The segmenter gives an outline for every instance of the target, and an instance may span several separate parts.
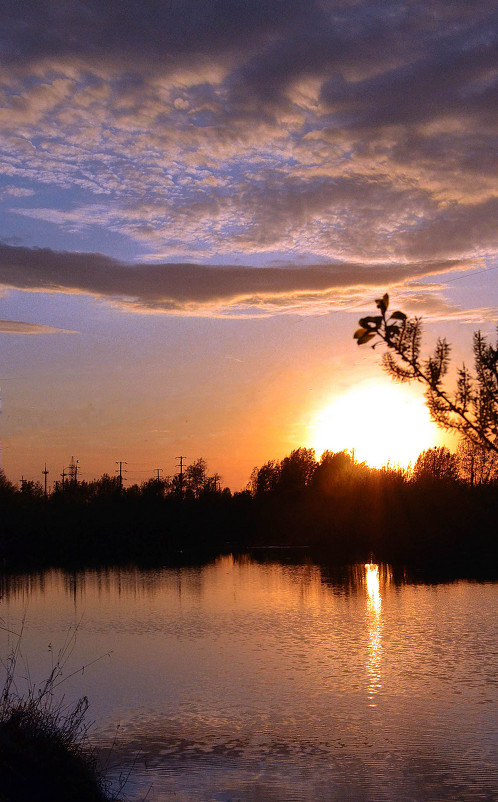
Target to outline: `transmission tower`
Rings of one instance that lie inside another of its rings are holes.
[[[69,478],[70,484],[77,486],[78,481],[78,472],[79,460],[75,460],[73,455],[71,458],[71,462],[69,466],[69,474],[70,480]]]

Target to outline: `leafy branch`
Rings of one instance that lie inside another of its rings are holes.
[[[402,382],[418,381],[426,385],[425,397],[430,414],[438,426],[445,429],[456,431],[473,443],[498,453],[498,342],[495,348],[488,343],[480,331],[474,332],[473,345],[475,369],[474,375],[463,365],[457,372],[456,390],[451,394],[443,385],[443,380],[447,373],[450,359],[450,346],[444,338],[439,338],[432,354],[425,360],[421,358],[422,324],[420,318],[409,318],[401,310],[394,311],[388,318],[389,297],[387,293],[375,302],[380,314],[361,318],[354,336],[359,346],[376,339],[373,347],[384,341],[388,348],[382,359],[383,367],[394,380]]]

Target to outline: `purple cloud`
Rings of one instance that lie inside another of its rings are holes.
[[[456,262],[433,262],[402,264],[357,264],[348,262],[324,265],[267,267],[233,266],[210,266],[194,264],[127,264],[99,254],[57,252],[49,250],[0,245],[0,284],[7,288],[33,292],[51,292],[88,294],[138,312],[155,312],[189,314],[270,314],[301,311],[324,312],[336,306],[346,306],[365,295],[369,297],[379,288],[408,285],[411,281],[457,269],[469,269],[472,265]]]
[[[4,67],[0,88],[0,174],[8,183],[0,198],[4,214],[38,222],[29,243],[50,242],[55,231],[79,250],[92,249],[92,237],[110,234],[126,238],[132,258],[147,253],[156,259],[210,261],[235,253],[254,254],[301,254],[342,263],[404,264],[495,256],[496,118],[496,5],[487,0],[477,4],[459,0],[423,0],[419,3],[328,0],[223,0],[205,3],[183,0],[136,3],[131,0],[58,4],[47,1],[22,3],[4,2],[0,40],[0,61]]]

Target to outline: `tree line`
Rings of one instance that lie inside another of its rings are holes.
[[[254,467],[247,484],[247,490],[252,495],[271,492],[299,490],[311,484],[322,488],[349,472],[368,475],[380,470],[383,475],[392,474],[406,482],[447,481],[468,483],[472,486],[498,483],[498,453],[463,438],[454,454],[446,446],[432,447],[421,452],[413,465],[406,468],[387,466],[380,469],[372,468],[365,463],[356,463],[351,453],[345,450],[339,452],[325,451],[317,461],[314,449],[299,447],[281,460],[269,460],[260,467]],[[56,482],[50,495],[56,499],[63,496],[82,501],[103,497],[163,498],[169,496],[178,499],[190,500],[213,494],[232,495],[229,487],[222,487],[222,478],[217,472],[209,474],[206,459],[199,458],[186,466],[185,470],[170,477],[153,477],[125,488],[120,476],[113,476],[107,473],[91,481],[69,479],[64,482]],[[19,489],[0,470],[0,499],[16,495],[23,499],[45,497],[45,491],[40,482],[23,480]]]
[[[271,460],[253,469],[246,489],[235,493],[223,487],[219,476],[208,472],[205,460],[197,460],[170,481],[157,478],[123,489],[118,478],[105,475],[96,481],[67,485],[44,497],[40,487],[17,489],[0,474],[0,565],[22,569],[52,565],[83,567],[112,564],[160,565],[209,559],[223,553],[239,553],[270,548],[301,549],[300,553],[337,563],[375,560],[409,566],[440,566],[457,571],[477,571],[497,565],[498,474],[496,456],[466,440],[454,455],[445,446],[424,450],[410,471],[388,466],[378,469],[354,460],[350,452],[325,452],[318,461],[312,448],[297,448],[281,460]]]
[[[281,461],[273,460],[266,462],[263,466],[254,468],[249,480],[248,488],[252,495],[271,492],[299,490],[309,485],[324,489],[351,474],[365,478],[377,476],[394,478],[402,482],[460,482],[472,485],[498,485],[498,454],[468,440],[462,440],[459,444],[456,453],[452,453],[446,446],[437,446],[421,451],[413,466],[405,468],[388,465],[380,469],[372,468],[368,464],[355,462],[352,454],[347,451],[336,452],[325,451],[318,462],[313,449],[299,448],[293,451]]]
[[[149,498],[169,495],[184,499],[198,498],[204,494],[229,491],[221,488],[221,476],[217,473],[209,474],[206,459],[198,458],[188,465],[180,472],[171,477],[153,477],[125,488],[122,476],[105,473],[99,478],[89,481],[77,479],[74,473],[55,483],[50,495],[56,498],[62,496],[82,500],[90,500],[96,497],[117,497],[124,493],[129,496]],[[0,498],[17,493],[26,498],[41,498],[48,494],[39,481],[23,479],[19,489],[7,479],[3,471],[0,471]]]

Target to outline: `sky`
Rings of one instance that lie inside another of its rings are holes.
[[[439,335],[452,342],[454,364],[471,361],[472,332],[477,328],[494,338],[498,300],[496,142],[497,10],[494,1],[440,0],[238,0],[102,1],[3,0],[0,36],[0,378],[2,400],[0,464],[12,480],[40,478],[45,462],[52,483],[74,455],[84,479],[114,472],[117,460],[127,461],[128,483],[148,479],[157,468],[172,475],[181,454],[189,463],[202,455],[232,489],[243,488],[253,467],[302,445],[337,448],[348,416],[335,405],[345,398],[360,399],[370,430],[385,442],[391,427],[381,419],[375,391],[392,384],[379,365],[380,351],[357,346],[352,337],[359,317],[373,310],[374,299],[388,290],[395,306],[423,318],[427,349]],[[420,438],[421,446],[447,441],[433,427],[431,443]],[[402,389],[420,401],[420,387]],[[317,438],[328,415],[328,437]]]

